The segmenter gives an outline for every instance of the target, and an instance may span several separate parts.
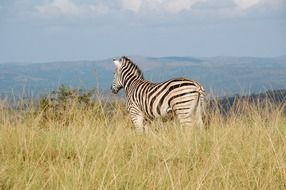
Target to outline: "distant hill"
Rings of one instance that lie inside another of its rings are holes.
[[[218,108],[222,114],[225,114],[230,113],[230,109],[238,110],[242,108],[241,106],[241,102],[243,102],[254,105],[260,104],[260,106],[264,104],[266,102],[271,103],[271,105],[280,105],[281,110],[286,114],[286,109],[285,105],[286,99],[286,89],[282,89],[278,90],[269,90],[265,92],[256,94],[242,95],[238,95],[238,94],[231,96],[224,96],[217,99],[211,99],[209,105],[208,103],[209,109],[216,109]]]
[[[240,57],[211,57],[207,58],[191,57],[131,57],[132,60],[142,69],[145,79],[155,82],[182,76],[194,79],[200,82],[204,86],[207,91],[220,95],[228,95],[242,93],[256,93],[265,91],[269,89],[273,90],[278,89],[286,89],[286,56],[281,56],[272,58]],[[40,63],[22,64],[0,64],[0,94],[2,97],[28,95],[35,96],[46,93],[54,89],[61,84],[65,84],[74,88],[96,88],[105,91],[109,91],[112,79],[113,71],[112,58],[100,61],[85,61],[63,62]]]

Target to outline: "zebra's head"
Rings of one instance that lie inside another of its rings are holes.
[[[118,59],[113,59],[113,62],[115,66],[114,77],[113,75],[113,80],[112,84],[111,89],[114,94],[117,94],[123,87],[123,86],[120,75],[119,75],[122,64],[122,60],[121,60],[122,58]]]
[[[128,79],[130,80],[130,77],[126,77],[129,76],[135,76],[135,78],[142,78],[143,80],[143,76],[141,71],[130,59],[125,56],[122,57],[118,59],[113,59],[113,62],[115,66],[115,70],[112,84],[111,89],[114,94],[116,94],[125,86]]]

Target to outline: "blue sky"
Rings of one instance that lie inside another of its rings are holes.
[[[36,62],[82,60],[97,60],[124,55],[133,56],[246,56],[272,57],[286,54],[286,0],[0,0],[0,63],[9,62]]]

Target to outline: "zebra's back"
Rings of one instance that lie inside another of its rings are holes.
[[[134,91],[134,96],[136,97],[138,105],[140,105],[142,112],[147,116],[152,118],[157,117],[165,116],[171,111],[182,116],[182,118],[184,114],[189,114],[191,110],[196,109],[197,104],[201,104],[201,101],[204,97],[204,90],[202,86],[196,82],[192,80],[184,78],[176,78],[157,84],[145,82],[140,85],[137,85],[137,90]]]

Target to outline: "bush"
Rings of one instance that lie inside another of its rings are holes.
[[[73,89],[64,85],[61,85],[57,90],[53,91],[49,94],[46,96],[41,97],[39,102],[40,108],[41,113],[42,111],[43,117],[43,118],[48,119],[61,119],[64,115],[68,115],[73,112],[70,111],[75,109],[80,110],[84,110],[93,108],[95,104],[93,100],[94,90]]]

